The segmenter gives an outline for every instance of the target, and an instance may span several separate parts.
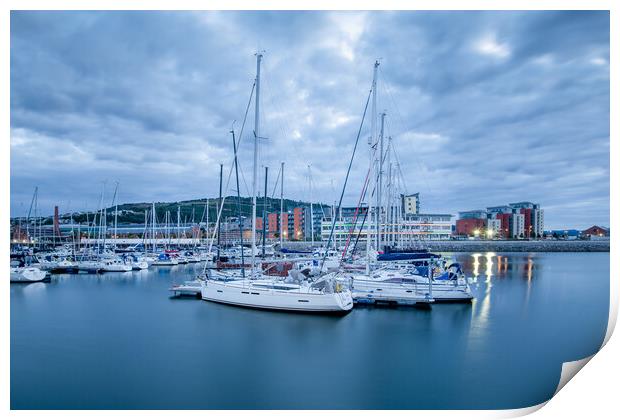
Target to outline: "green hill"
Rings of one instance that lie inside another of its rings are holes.
[[[177,208],[180,208],[181,222],[206,222],[208,213],[208,219],[211,224],[216,221],[218,208],[218,199],[210,198],[207,209],[207,198],[175,202],[155,202],[157,221],[163,222],[166,212],[170,212],[171,221],[176,224],[177,216]],[[153,203],[127,203],[118,205],[118,224],[135,223],[145,223],[145,212],[151,210]],[[237,196],[227,196],[224,201],[223,216],[224,221],[229,217],[236,217],[238,213]],[[62,222],[67,222],[72,217],[74,222],[85,223],[87,219],[92,222],[95,211],[89,212],[76,212],[72,214],[67,213],[60,216]],[[251,217],[252,209],[252,199],[248,197],[241,197],[241,210],[242,216]],[[288,199],[284,199],[284,212],[292,210],[296,207],[309,207],[310,203],[306,202]],[[267,213],[280,211],[280,198],[266,198],[266,209]],[[257,198],[257,216],[262,217],[265,198]],[[114,217],[114,207],[107,207],[107,222],[112,224]],[[321,213],[321,204],[314,203],[314,213]],[[48,216],[42,224],[52,224],[52,217]],[[322,204],[326,214],[331,211],[330,207]]]

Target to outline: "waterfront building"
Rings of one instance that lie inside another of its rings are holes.
[[[591,237],[606,237],[610,236],[610,233],[609,228],[595,225],[583,231],[582,230],[582,234]]]
[[[528,202],[518,202],[507,205],[503,205],[487,207],[486,210],[478,210],[459,212],[459,217],[456,223],[455,235],[460,236],[476,237],[479,236],[488,236],[504,238],[519,238],[542,237],[544,230],[544,213],[539,204]]]
[[[402,213],[405,215],[414,215],[420,213],[420,206],[419,193],[414,193],[416,194],[411,194],[407,195],[401,194],[401,201]]]
[[[544,232],[544,210],[540,208],[540,204],[536,204],[531,202],[518,202],[509,204],[511,208],[518,210],[519,213],[524,215],[524,229],[525,237],[542,237]]]
[[[449,240],[452,232],[452,214],[414,214],[403,215],[400,221],[396,221],[392,223],[383,225],[382,243],[389,245],[401,244],[405,246],[413,246],[417,241],[434,240]],[[369,207],[365,206],[358,208],[354,207],[343,207],[336,212],[336,219],[333,240],[336,245],[343,245],[351,232],[353,242],[359,235],[359,241],[366,241],[369,234],[374,235],[376,231],[376,225],[373,217],[365,217]],[[329,216],[324,217],[321,223],[321,239],[326,242],[329,238],[333,221],[331,213]],[[357,218],[354,217],[357,212]]]
[[[503,236],[502,235],[502,221],[499,219],[487,219],[487,223],[485,235],[486,238],[490,239]]]
[[[284,227],[282,234],[284,240],[291,240],[308,241],[312,239],[311,234],[312,227],[314,227],[314,239],[319,241],[321,230],[321,222],[325,209],[320,205],[315,205],[311,211],[309,206],[301,207],[296,207],[290,211],[282,213],[281,218],[279,212],[272,212],[267,214],[267,223],[266,227],[268,239],[275,240],[279,238],[281,222]],[[261,217],[257,217],[257,229],[258,233],[262,232],[263,222]],[[311,220],[311,212],[314,219],[314,224]]]
[[[458,236],[479,236],[481,232],[485,230],[487,225],[487,213],[483,210],[471,210],[469,211],[459,212],[458,218],[456,224],[455,234]]]

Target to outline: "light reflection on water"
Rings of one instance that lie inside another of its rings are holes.
[[[431,309],[358,307],[342,318],[254,311],[190,299],[170,299],[168,289],[171,284],[189,280],[202,270],[199,266],[156,267],[142,272],[55,276],[51,284],[11,285],[11,402],[12,408],[441,408],[514,408],[537,404],[551,396],[559,378],[561,362],[585,357],[596,351],[604,337],[609,299],[609,254],[453,253],[471,280],[474,303],[435,305]]]

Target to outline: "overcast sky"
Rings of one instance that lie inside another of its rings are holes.
[[[285,196],[309,200],[308,165],[312,165],[313,198],[332,203],[339,195],[371,83],[373,61],[379,57],[378,111],[386,111],[386,136],[391,136],[403,172],[406,192],[421,192],[422,212],[452,213],[518,201],[539,201],[546,212],[546,228],[609,226],[609,14],[605,12],[533,12],[11,12],[11,214],[26,214],[35,186],[39,187],[39,206],[49,215],[55,203],[64,211],[96,208],[106,179],[106,201],[109,205],[114,182],[118,181],[120,202],[180,200],[218,195],[219,162],[229,169],[232,157],[231,124],[239,134],[256,71],[255,51],[265,50],[262,72],[260,164],[270,167],[270,193],[281,162],[285,161]],[[344,204],[356,204],[368,163],[369,121],[365,122]],[[241,142],[242,195],[251,190],[253,107]]]

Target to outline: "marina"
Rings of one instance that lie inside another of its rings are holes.
[[[539,405],[551,399],[565,375],[564,364],[595,355],[604,339],[610,310],[609,97],[608,16],[603,12],[510,12],[320,11],[11,12],[11,193],[9,290],[10,294],[10,403],[13,410],[80,409],[515,409]]]
[[[214,303],[191,297],[173,297],[170,286],[192,280],[203,270],[201,264],[189,264],[118,273],[53,275],[50,283],[11,284],[11,406],[15,409],[89,409],[104,408],[221,409],[316,408],[350,409],[467,408],[514,408],[537,404],[554,393],[560,374],[562,362],[586,357],[597,351],[605,334],[609,304],[609,253],[467,253],[451,255],[471,276],[472,303],[434,304],[430,308],[357,306],[344,317],[262,311]]]

